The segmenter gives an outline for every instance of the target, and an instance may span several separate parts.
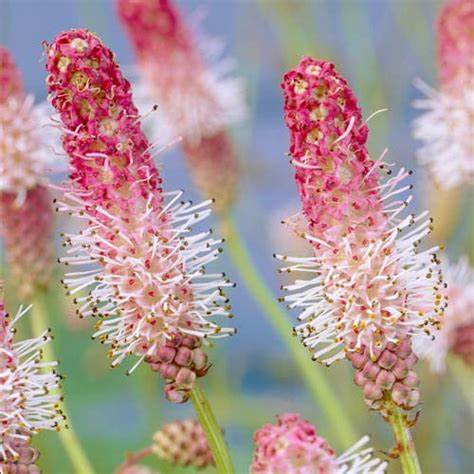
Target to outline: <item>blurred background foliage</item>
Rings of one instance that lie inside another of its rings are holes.
[[[431,183],[413,159],[416,145],[410,135],[410,123],[416,114],[410,103],[420,94],[411,83],[417,76],[430,84],[436,84],[434,22],[441,1],[431,0],[179,0],[186,17],[201,9],[206,15],[203,27],[207,34],[221,37],[227,45],[227,53],[236,58],[238,73],[246,78],[250,113],[248,119],[234,130],[244,169],[236,217],[253,259],[277,296],[280,283],[272,253],[292,250],[279,225],[282,213],[298,205],[291,169],[287,162],[288,137],[282,118],[282,100],[279,85],[283,72],[306,54],[332,60],[353,86],[367,116],[382,108],[390,109],[370,122],[370,151],[376,157],[388,146],[390,160],[416,170],[415,208],[436,205],[438,232],[452,258],[465,253],[473,255],[472,240],[473,228],[467,205],[473,200],[468,193],[445,196],[430,190]],[[63,385],[74,424],[99,474],[111,472],[123,461],[126,451],[138,450],[150,444],[152,434],[164,421],[193,416],[192,406],[174,406],[164,401],[158,379],[144,366],[127,378],[122,368],[110,370],[103,346],[90,340],[90,323],[78,320],[59,283],[63,269],[58,266],[49,302],[56,347],[66,379]],[[239,280],[226,255],[218,265],[239,283],[231,295],[238,335],[217,345],[210,355],[215,364],[203,383],[231,446],[238,473],[247,473],[252,453],[252,433],[265,422],[273,422],[275,414],[294,410],[307,417],[339,452],[346,448],[330,437],[331,430],[322,421],[320,409],[312,403],[284,346]],[[45,100],[44,73],[41,42],[51,40],[59,31],[74,27],[86,27],[98,33],[124,66],[132,63],[132,53],[116,17],[112,0],[0,0],[0,42],[11,50],[23,74],[27,90],[41,100]],[[414,436],[425,473],[474,473],[472,445],[473,374],[464,374],[471,406],[450,373],[435,377],[422,367],[423,405]],[[351,416],[360,435],[368,433],[376,450],[390,451],[392,441],[388,428],[377,414],[368,413],[347,364],[339,364],[326,374]],[[178,151],[172,149],[160,154],[167,189],[186,188],[188,196],[197,197]],[[45,473],[67,473],[72,471],[55,433],[43,433],[36,440],[43,452],[41,463]],[[182,471],[151,459],[149,463],[164,473]],[[71,224],[63,217],[57,218],[57,233]],[[13,290],[8,296],[11,305],[17,303]],[[394,462],[390,472],[398,472],[398,463]],[[437,204],[428,196],[438,196]]]

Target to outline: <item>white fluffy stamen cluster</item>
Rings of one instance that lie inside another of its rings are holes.
[[[59,407],[60,397],[56,392],[60,378],[54,369],[58,362],[42,362],[42,348],[51,340],[51,336],[47,330],[39,337],[13,343],[14,325],[30,308],[20,308],[16,316],[11,319],[4,311],[0,301],[0,380],[1,384],[0,395],[0,461],[15,460],[19,455],[14,447],[29,441],[31,435],[46,429],[52,429],[59,430],[63,417]]]
[[[474,89],[467,87],[458,95],[446,92],[436,91],[421,81],[416,81],[418,87],[427,97],[415,101],[413,106],[425,112],[413,122],[413,136],[422,142],[422,146],[417,150],[417,157],[420,163],[427,166],[439,186],[443,189],[449,189],[464,184],[472,184],[474,179]]]
[[[58,209],[88,221],[88,226],[77,235],[64,234],[69,256],[59,259],[67,265],[83,267],[80,271],[68,273],[64,282],[69,294],[76,295],[91,287],[87,294],[76,298],[79,315],[100,318],[94,336],[104,343],[111,345],[110,355],[113,368],[121,363],[127,355],[134,354],[140,356],[137,362],[127,373],[131,373],[146,356],[152,356],[163,342],[179,332],[204,338],[217,338],[232,335],[236,331],[231,328],[224,328],[211,321],[215,317],[232,317],[230,304],[222,288],[233,286],[223,273],[206,273],[204,266],[216,260],[222,250],[219,246],[223,240],[212,238],[212,230],[192,234],[192,227],[210,215],[209,201],[194,205],[190,202],[179,202],[182,192],[164,193],[169,202],[158,213],[149,206],[139,220],[144,222],[149,219],[159,223],[162,216],[167,216],[168,231],[163,235],[140,235],[147,227],[137,222],[127,235],[122,231],[116,230],[114,241],[103,237],[111,230],[101,222],[84,213],[84,203],[76,194],[66,193],[66,200],[58,203]],[[94,210],[116,223],[115,229],[123,229],[123,221],[97,206]],[[110,257],[110,249],[115,256]]]
[[[18,206],[22,204],[26,196],[28,190],[40,184],[44,184],[46,171],[51,159],[51,153],[46,144],[53,141],[44,126],[49,122],[49,118],[45,112],[43,106],[34,106],[34,97],[12,96],[3,103],[0,103],[0,192],[16,194]]]

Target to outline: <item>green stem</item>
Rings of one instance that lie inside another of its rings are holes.
[[[406,425],[406,421],[404,416],[399,408],[393,405],[391,409],[391,413],[389,417],[389,422],[391,426],[397,445],[396,447],[399,454],[402,467],[404,474],[420,474],[422,473],[415,447],[409,428]]]
[[[204,430],[215,461],[218,472],[224,474],[234,474],[234,468],[227,446],[223,437],[221,428],[218,425],[209,403],[199,385],[195,382],[191,392],[191,399],[201,424]]]
[[[322,413],[327,417],[328,425],[340,441],[342,448],[352,445],[357,439],[356,435],[349,418],[341,406],[322,372],[315,367],[305,349],[291,334],[291,325],[286,314],[280,307],[271,291],[265,284],[255,268],[244,245],[241,240],[233,222],[229,219],[223,219],[222,228],[230,255],[248,289],[266,314],[290,352],[300,372],[302,377],[315,401],[320,406]]]
[[[61,441],[74,469],[75,474],[94,474],[94,470],[87,457],[82,447],[79,439],[72,426],[72,422],[66,408],[64,400],[62,403],[62,410],[68,421],[68,428],[59,430],[59,436]],[[34,337],[39,337],[49,328],[48,324],[47,311],[45,307],[44,295],[37,294],[32,306],[31,321],[32,332]],[[49,361],[53,361],[57,360],[54,351],[52,341],[43,347],[44,360]]]

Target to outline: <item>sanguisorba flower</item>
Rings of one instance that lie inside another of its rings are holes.
[[[326,440],[318,435],[315,427],[295,413],[287,413],[278,416],[276,425],[266,424],[254,433],[255,450],[252,464],[250,470],[251,474],[343,474],[369,473],[376,474],[385,472],[387,463],[372,457],[373,448],[363,448],[369,440],[369,436],[364,437],[340,456],[337,456]]]
[[[216,198],[215,208],[220,211],[227,209],[234,199],[239,171],[238,161],[226,128],[231,123],[241,118],[244,114],[243,89],[240,80],[227,75],[228,64],[224,62],[213,68],[208,67],[202,53],[211,53],[215,48],[215,42],[208,41],[199,49],[196,33],[184,23],[173,0],[117,0],[118,13],[127,32],[135,51],[142,83],[136,90],[149,111],[153,103],[158,104],[158,112],[148,120],[155,124],[153,136],[163,136],[163,121],[172,136],[183,138],[182,147],[198,189],[208,198]],[[163,115],[164,120],[158,120]]]
[[[223,241],[212,238],[212,231],[191,234],[191,228],[210,214],[207,202],[195,205],[189,202],[180,202],[181,192],[163,193],[161,186],[162,181],[150,153],[152,147],[141,131],[140,117],[133,103],[129,82],[123,77],[112,52],[103,45],[98,37],[86,30],[72,30],[58,35],[47,51],[48,88],[53,105],[59,113],[63,126],[63,146],[70,159],[70,180],[65,185],[65,199],[57,204],[60,209],[85,220],[84,229],[77,235],[65,235],[65,241],[69,247],[69,256],[61,259],[65,264],[81,268],[67,276],[64,282],[71,294],[90,288],[88,296],[77,298],[80,315],[98,317],[95,336],[111,346],[109,354],[115,367],[128,355],[136,355],[139,359],[132,369],[145,359],[168,375],[167,397],[175,401],[185,401],[194,377],[205,373],[206,360],[197,349],[205,338],[218,338],[234,333],[233,329],[223,328],[211,321],[214,316],[230,316],[228,302],[222,288],[231,285],[223,274],[206,274],[205,265],[216,259],[221,250],[217,246]]]
[[[5,242],[6,250],[11,276],[16,282],[22,297],[29,297],[38,288],[44,288],[49,280],[52,265],[51,236],[53,217],[49,195],[46,186],[45,174],[51,154],[48,149],[43,126],[47,121],[40,107],[33,106],[33,98],[25,94],[19,72],[9,52],[0,46],[0,230]]]
[[[474,139],[472,131],[474,127],[474,56],[473,52],[474,4],[471,0],[447,0],[441,10],[437,24],[438,60],[439,91],[434,90],[421,81],[417,81],[419,88],[426,94],[426,98],[415,101],[415,106],[425,112],[413,123],[414,136],[423,143],[417,153],[419,161],[428,167],[439,187],[446,189],[474,182]]]
[[[15,472],[16,468],[23,467],[17,472],[37,472],[34,464],[38,456],[38,451],[28,445],[33,435],[45,429],[56,430],[60,429],[63,418],[59,407],[60,397],[54,393],[58,386],[59,378],[54,369],[56,362],[42,362],[42,348],[51,340],[51,336],[47,330],[40,337],[14,342],[14,336],[15,332],[14,325],[29,309],[21,307],[15,316],[11,317],[6,311],[2,291],[2,282],[0,282],[0,441],[0,472]]]
[[[164,424],[162,428],[154,434],[152,448],[154,453],[159,459],[166,460],[178,466],[192,466],[202,468],[214,465],[214,460],[204,431],[199,421],[194,419],[185,419]]]
[[[432,370],[436,372],[441,372],[445,369],[446,359],[449,353],[459,356],[470,366],[474,366],[474,272],[469,266],[467,258],[461,258],[455,265],[443,260],[443,275],[446,282],[446,288],[444,292],[449,302],[443,321],[441,329],[436,339],[428,344],[425,356],[429,362]]]
[[[311,351],[314,359],[329,364],[345,357],[351,360],[356,371],[356,383],[363,387],[366,402],[374,408],[382,408],[385,393],[390,393],[395,404],[411,409],[418,401],[417,379],[411,369],[418,359],[412,350],[412,343],[435,337],[444,308],[436,247],[418,252],[419,242],[430,232],[431,222],[425,214],[401,216],[412,197],[401,197],[411,186],[398,186],[410,173],[403,169],[382,184],[377,170],[389,168],[382,157],[375,162],[370,159],[366,146],[368,131],[355,96],[345,80],[331,63],[306,57],[302,59],[298,66],[284,75],[282,86],[285,97],[285,120],[290,132],[290,155],[303,208],[302,215],[308,222],[308,231],[302,235],[314,248],[314,258],[279,257],[290,264],[285,270],[306,272],[315,276],[309,280],[298,280],[283,288],[290,293],[284,299],[291,308],[301,308],[300,322],[293,330]]]

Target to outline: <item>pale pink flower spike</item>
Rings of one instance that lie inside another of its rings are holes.
[[[308,223],[308,230],[301,234],[314,248],[314,257],[307,258],[277,257],[290,264],[281,270],[305,272],[313,279],[299,279],[283,288],[290,293],[284,299],[290,308],[300,308],[299,324],[293,329],[313,355],[313,359],[329,364],[347,357],[357,371],[355,382],[363,388],[366,402],[373,408],[382,408],[384,392],[389,392],[397,405],[408,409],[418,404],[419,394],[411,369],[417,360],[411,345],[435,337],[445,305],[441,291],[442,279],[436,254],[440,247],[418,250],[420,242],[431,230],[431,222],[426,213],[402,215],[412,198],[406,194],[412,185],[401,184],[411,173],[403,168],[383,183],[379,177],[379,170],[389,170],[390,166],[384,160],[385,153],[375,162],[370,159],[366,147],[368,131],[355,96],[345,80],[335,69],[333,64],[307,57],[302,59],[296,69],[285,74],[282,85],[285,96],[285,120],[290,132],[290,155],[303,208],[302,213]]]
[[[379,474],[384,472],[388,464],[372,457],[373,449],[365,447],[370,437],[365,436],[339,457],[325,440],[317,434],[315,427],[295,413],[286,413],[278,416],[276,425],[266,424],[254,433],[255,450],[252,464],[250,470],[251,474],[356,474],[360,473],[369,474]]]
[[[89,295],[77,298],[80,315],[98,317],[95,336],[110,346],[111,366],[117,366],[129,355],[139,356],[130,373],[142,360],[188,367],[195,373],[173,373],[167,395],[175,401],[185,401],[181,388],[186,392],[206,362],[197,351],[203,339],[223,337],[234,333],[233,329],[221,327],[211,320],[215,317],[230,317],[230,307],[222,288],[232,285],[224,274],[207,274],[204,266],[219,257],[221,239],[214,238],[211,231],[191,233],[192,227],[210,215],[209,201],[197,205],[179,200],[183,192],[163,193],[161,186],[162,181],[151,155],[151,147],[141,130],[140,116],[132,101],[130,84],[122,75],[113,54],[97,37],[86,30],[72,30],[59,35],[48,49],[48,85],[53,105],[59,113],[63,126],[63,146],[70,159],[70,180],[65,186],[65,199],[58,202],[58,208],[84,220],[84,229],[77,235],[65,235],[69,255],[61,259],[65,264],[80,268],[66,276],[64,283],[71,295],[89,288]],[[181,351],[173,344],[177,337],[184,345]]]
[[[426,97],[415,101],[414,106],[424,112],[413,122],[413,136],[421,141],[422,145],[417,152],[419,163],[426,165],[440,189],[448,189],[464,185],[472,185],[474,177],[474,115],[474,56],[473,52],[474,18],[474,3],[470,0],[447,0],[441,10],[437,24],[439,92],[417,79],[416,84]]]
[[[138,102],[143,112],[151,110],[154,103],[159,108],[145,123],[150,123],[153,140],[163,138],[166,129],[169,138],[183,137],[182,148],[197,187],[206,198],[216,198],[215,209],[221,212],[228,209],[235,197],[239,171],[239,164],[227,128],[231,124],[241,119],[245,114],[245,105],[241,81],[229,75],[230,61],[222,61],[213,67],[209,65],[220,48],[215,40],[204,40],[200,46],[199,35],[191,26],[186,25],[173,0],[117,0],[118,12],[135,52],[140,80],[136,88]]]
[[[52,266],[51,234],[53,225],[53,214],[45,175],[51,159],[51,153],[48,147],[49,140],[44,140],[48,134],[44,129],[47,120],[40,106],[33,106],[34,98],[25,94],[19,72],[8,51],[0,46],[0,231],[5,243],[7,259],[11,276],[23,298],[29,298],[38,289],[44,289],[50,277]]]

